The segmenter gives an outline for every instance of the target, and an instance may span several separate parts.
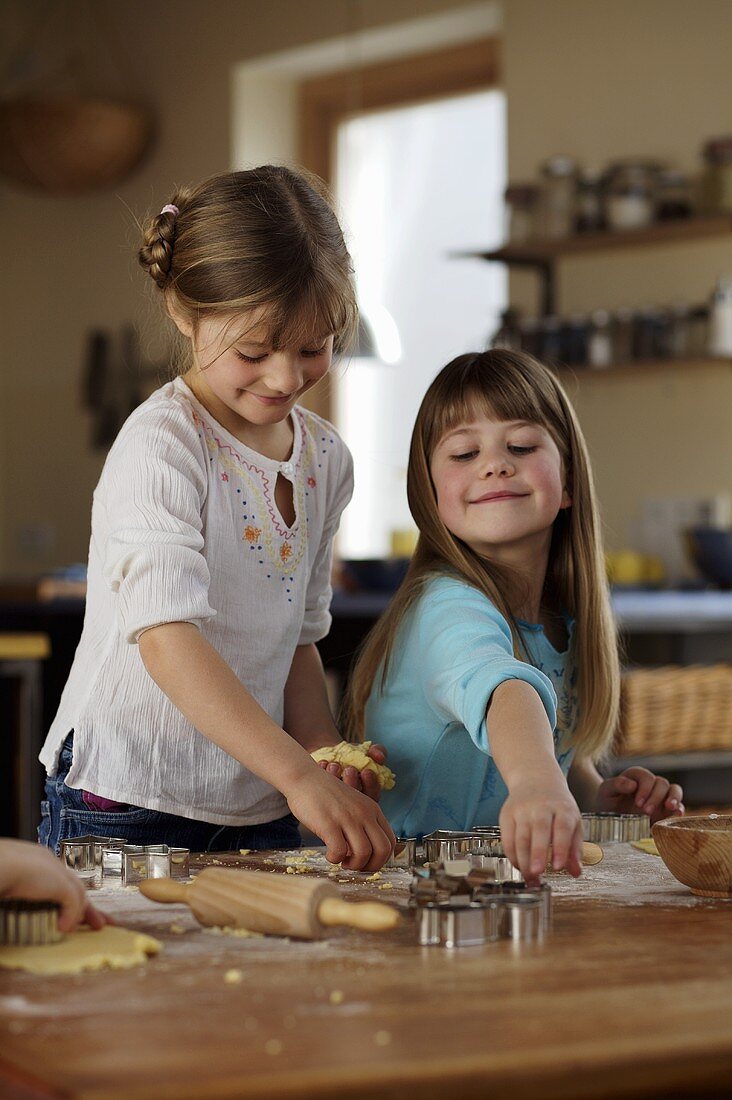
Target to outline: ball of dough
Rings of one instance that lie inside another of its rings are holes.
[[[345,742],[341,742],[333,746],[326,746],[313,752],[312,757],[316,762],[323,761],[339,763],[342,767],[351,766],[360,771],[366,769],[374,772],[382,789],[389,790],[395,786],[395,774],[385,765],[379,764],[367,755],[372,744],[371,740],[356,744]]]

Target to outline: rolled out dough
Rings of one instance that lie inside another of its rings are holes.
[[[312,752],[312,758],[316,761],[325,761],[337,763],[344,767],[352,766],[359,770],[367,769],[374,772],[382,789],[391,790],[395,784],[395,774],[385,765],[379,764],[367,755],[372,744],[371,740],[356,744],[341,742],[333,746],[327,746]]]
[[[142,933],[115,926],[108,925],[97,931],[85,928],[67,934],[60,943],[40,946],[0,946],[0,968],[19,969],[40,975],[73,974],[88,970],[99,970],[104,968],[125,969],[145,963],[148,955],[158,954],[163,945],[157,940]]]
[[[659,854],[654,838],[645,838],[637,841],[630,841],[633,847],[650,854],[658,856]]]

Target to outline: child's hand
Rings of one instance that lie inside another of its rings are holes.
[[[653,822],[675,815],[682,815],[685,811],[682,788],[677,784],[671,784],[665,779],[655,775],[647,769],[633,766],[620,774],[604,781],[598,789],[595,809],[599,812],[624,813],[640,813],[647,814]]]
[[[376,802],[381,798],[381,788],[377,776],[370,768],[364,768],[359,772],[355,767],[349,766],[344,767],[336,762],[319,761],[319,766],[330,774],[341,779],[348,786],[365,794]],[[381,764],[385,763],[387,756],[387,750],[381,745],[373,743],[366,755],[372,758],[376,763]]]
[[[83,921],[96,930],[112,921],[88,902],[86,888],[78,877],[47,849],[31,842],[2,839],[0,843],[0,897],[56,901],[61,907],[58,923],[59,931],[70,932]]]
[[[501,810],[499,820],[503,845],[507,857],[522,873],[527,884],[536,882],[547,867],[550,846],[552,850],[552,866],[555,871],[565,869],[575,877],[581,875],[581,850],[583,835],[580,811],[564,780],[549,779],[545,775],[522,781],[512,788]]]
[[[301,779],[295,790],[284,792],[292,813],[326,844],[326,858],[332,863],[340,863],[348,870],[376,871],[382,867],[394,849],[395,837],[383,813],[375,802],[329,773],[326,769],[312,767]]]

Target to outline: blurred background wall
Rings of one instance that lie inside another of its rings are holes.
[[[136,263],[136,218],[163,206],[175,184],[191,182],[234,165],[233,102],[236,69],[248,60],[361,32],[396,29],[405,21],[461,12],[457,0],[267,0],[212,0],[206,6],[192,0],[96,0],[105,39],[99,41],[98,63],[110,49],[129,92],[152,106],[158,131],[149,156],[136,172],[115,188],[72,198],[29,191],[0,178],[0,236],[3,252],[0,436],[0,575],[23,576],[86,557],[90,500],[105,455],[89,446],[89,420],[80,403],[79,382],[89,330],[136,324],[142,333],[143,352],[154,361],[164,353],[156,305]],[[504,0],[500,5],[501,84],[507,95],[509,179],[534,177],[538,163],[557,151],[573,154],[588,168],[600,168],[614,156],[648,155],[697,171],[701,142],[709,136],[732,131],[731,5],[709,0]],[[732,470],[732,382],[728,364],[716,363],[691,372],[680,368],[582,379],[571,387],[591,446],[610,545],[625,545],[644,496],[706,494],[729,489]],[[576,260],[562,267],[560,293],[563,309],[588,309],[653,299],[706,299],[717,275],[732,270],[728,239]],[[37,0],[4,0],[0,5],[0,39],[4,65],[47,5]],[[532,309],[537,289],[530,275],[512,276],[512,299]],[[276,105],[268,104],[271,126],[278,126]],[[53,7],[75,8],[74,0]]]

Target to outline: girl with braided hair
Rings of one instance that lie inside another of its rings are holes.
[[[299,846],[297,818],[325,842],[329,859],[352,869],[376,870],[387,860],[394,836],[377,803],[378,786],[373,771],[317,766],[309,753],[341,741],[327,702],[323,671],[315,645],[329,630],[330,574],[333,536],[352,491],[352,458],[332,426],[297,403],[329,371],[333,355],[346,348],[358,323],[350,260],[338,222],[318,181],[278,166],[217,175],[191,190],[179,190],[145,228],[139,260],[158,288],[184,349],[177,375],[131,414],[108,455],[94,498],[84,630],[61,704],[40,757],[49,775],[39,840],[57,850],[62,839],[85,834],[115,835],[134,843],[165,843],[200,850]],[[378,764],[386,755],[375,746],[370,752]]]

